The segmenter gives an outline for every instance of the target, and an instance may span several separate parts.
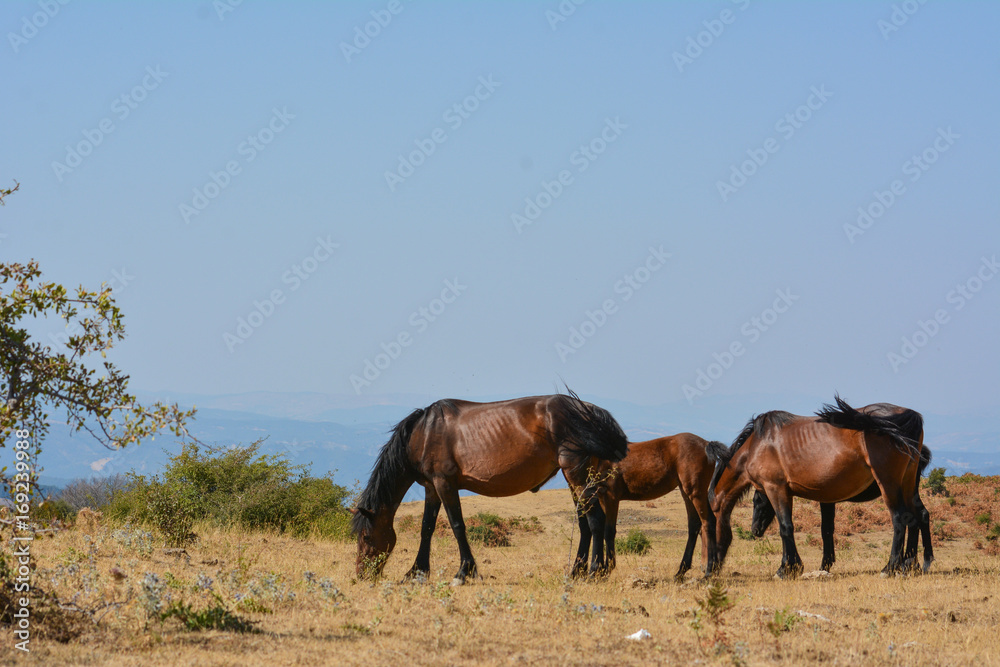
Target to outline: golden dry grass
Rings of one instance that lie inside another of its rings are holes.
[[[139,588],[145,572],[156,572],[176,598],[206,604],[209,594],[194,591],[199,574],[209,577],[229,608],[255,622],[257,633],[183,630],[176,621],[149,622],[136,602],[108,611],[101,622],[71,644],[34,639],[29,656],[15,650],[8,630],[0,648],[0,663],[22,665],[235,665],[582,664],[615,665],[680,664],[798,664],[815,661],[831,664],[1000,664],[1000,557],[973,546],[976,533],[934,543],[937,560],[928,575],[887,578],[878,575],[888,556],[888,531],[853,533],[841,546],[831,577],[780,582],[772,578],[780,559],[780,543],[773,532],[760,541],[735,540],[721,580],[735,606],[723,614],[722,643],[714,647],[715,631],[704,618],[699,635],[690,626],[707,588],[693,571],[681,585],[672,581],[686,538],[684,507],[677,493],[651,503],[623,503],[618,533],[637,526],[649,536],[654,548],[647,556],[619,556],[618,569],[602,581],[569,581],[565,576],[578,536],[568,491],[555,490],[503,499],[472,497],[462,501],[466,518],[482,510],[505,516],[539,517],[542,532],[514,532],[511,548],[474,547],[483,578],[456,589],[448,585],[459,564],[452,535],[439,530],[434,539],[430,581],[398,584],[414,557],[419,538],[416,529],[402,531],[383,580],[374,584],[353,581],[355,549],[352,544],[297,540],[285,536],[199,530],[201,540],[184,555],[167,555],[158,545],[149,555],[112,537],[111,529],[101,526],[92,539],[75,529],[33,544],[37,584],[54,579],[62,599],[70,598],[74,588],[91,587],[77,602],[120,600]],[[818,530],[805,518],[797,540],[808,571],[819,566]],[[964,526],[959,515],[944,517],[950,506],[940,497],[927,502],[935,517]],[[799,619],[776,638],[766,626],[785,611]],[[733,522],[748,527],[750,510],[745,506],[736,511]],[[402,506],[399,517],[420,515],[420,502]],[[888,521],[886,509],[873,502],[865,510]],[[625,639],[642,627],[652,635],[644,642]],[[73,562],[78,575],[93,572],[89,584],[71,578]],[[236,600],[236,592],[252,600],[250,612]],[[984,482],[983,498],[996,488],[996,478]],[[962,503],[962,487],[949,485]]]

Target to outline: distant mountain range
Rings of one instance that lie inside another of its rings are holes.
[[[293,464],[310,464],[313,476],[334,472],[335,482],[350,487],[357,481],[366,482],[380,447],[387,441],[387,432],[413,409],[431,404],[436,398],[416,395],[388,395],[375,398],[308,393],[253,392],[244,394],[213,396],[154,394],[139,395],[145,401],[163,400],[199,408],[189,431],[203,442],[225,446],[250,443],[264,438],[261,453],[286,455]],[[824,401],[799,396],[709,397],[690,406],[685,402],[653,406],[583,396],[613,412],[633,442],[688,430],[709,439],[729,443],[751,415],[778,407],[800,414],[812,414]],[[149,475],[161,473],[170,456],[179,452],[181,445],[169,434],[121,451],[106,450],[88,436],[70,433],[64,424],[54,423],[40,459],[42,483],[59,487],[76,478],[98,476],[131,471]],[[982,415],[936,415],[925,413],[925,441],[935,454],[931,467],[945,467],[949,476],[970,471],[980,474],[1000,474],[1000,419]],[[423,498],[418,489],[411,489],[406,500]],[[564,486],[561,475],[549,482],[550,487]],[[486,397],[476,400],[496,400],[503,397]]]

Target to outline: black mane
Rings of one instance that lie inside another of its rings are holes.
[[[357,503],[358,510],[352,518],[352,531],[356,534],[369,531],[373,528],[371,515],[376,514],[384,508],[393,504],[398,480],[411,473],[407,453],[407,443],[414,427],[424,416],[427,410],[418,408],[412,412],[392,429],[390,439],[382,448],[374,466],[368,483],[359,496]]]
[[[717,460],[725,465],[730,461],[740,447],[753,435],[759,438],[765,437],[789,423],[797,417],[793,413],[779,410],[774,410],[752,417],[747,423],[728,449],[719,443],[709,443],[709,450]]]
[[[891,417],[885,416],[878,410],[860,411],[852,407],[837,394],[835,396],[836,406],[826,404],[816,414],[820,421],[839,428],[873,433],[887,437],[902,451],[919,461],[922,454],[920,441],[911,434],[922,433],[922,416],[914,411],[909,410]]]
[[[714,495],[714,489],[722,473],[740,447],[752,436],[760,438],[765,437],[794,420],[797,416],[786,411],[774,410],[752,417],[746,424],[734,441],[728,448],[717,442],[710,442],[707,446],[708,452],[716,459],[717,463],[709,488],[709,494],[710,500]]]

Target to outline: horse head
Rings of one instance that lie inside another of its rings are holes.
[[[377,579],[382,573],[384,566],[396,543],[396,535],[393,525],[393,514],[388,512],[375,513],[370,510],[359,506],[358,508],[350,510],[354,517],[352,521],[358,540],[358,547],[356,563],[356,574],[361,579]]]
[[[766,495],[760,491],[755,491],[753,498],[753,510],[751,526],[751,532],[754,537],[758,538],[762,537],[767,529],[775,518],[776,514],[774,509]]]

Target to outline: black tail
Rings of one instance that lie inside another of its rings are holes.
[[[835,395],[836,406],[826,404],[816,414],[822,422],[828,423],[836,427],[841,428],[873,433],[887,437],[903,451],[918,460],[921,454],[919,441],[913,439],[903,432],[895,422],[889,418],[856,410],[843,400],[839,395]],[[915,413],[920,419],[922,433],[922,417]]]
[[[593,457],[614,462],[618,462],[627,455],[628,447],[627,437],[619,424],[607,410],[582,400],[577,394],[567,387],[568,395],[560,395],[562,399],[559,403],[563,413],[559,433],[563,441],[586,457]]]
[[[891,422],[907,437],[918,444],[923,441],[923,418],[920,413],[911,409],[887,403],[878,403],[860,408],[862,412],[884,418]]]
[[[393,503],[395,493],[402,478],[412,473],[407,455],[407,447],[412,431],[425,414],[425,409],[416,409],[395,426],[387,443],[383,446],[373,467],[369,482],[358,498],[358,510],[352,518],[352,529],[355,534],[372,529],[371,517]]]
[[[716,441],[711,441],[706,443],[706,451],[710,458],[714,459],[716,462],[721,461],[728,460],[729,452],[727,446],[720,442]]]
[[[925,469],[930,463],[932,459],[932,454],[928,447],[921,445],[921,452],[917,470],[918,482],[920,477],[922,477]]]

